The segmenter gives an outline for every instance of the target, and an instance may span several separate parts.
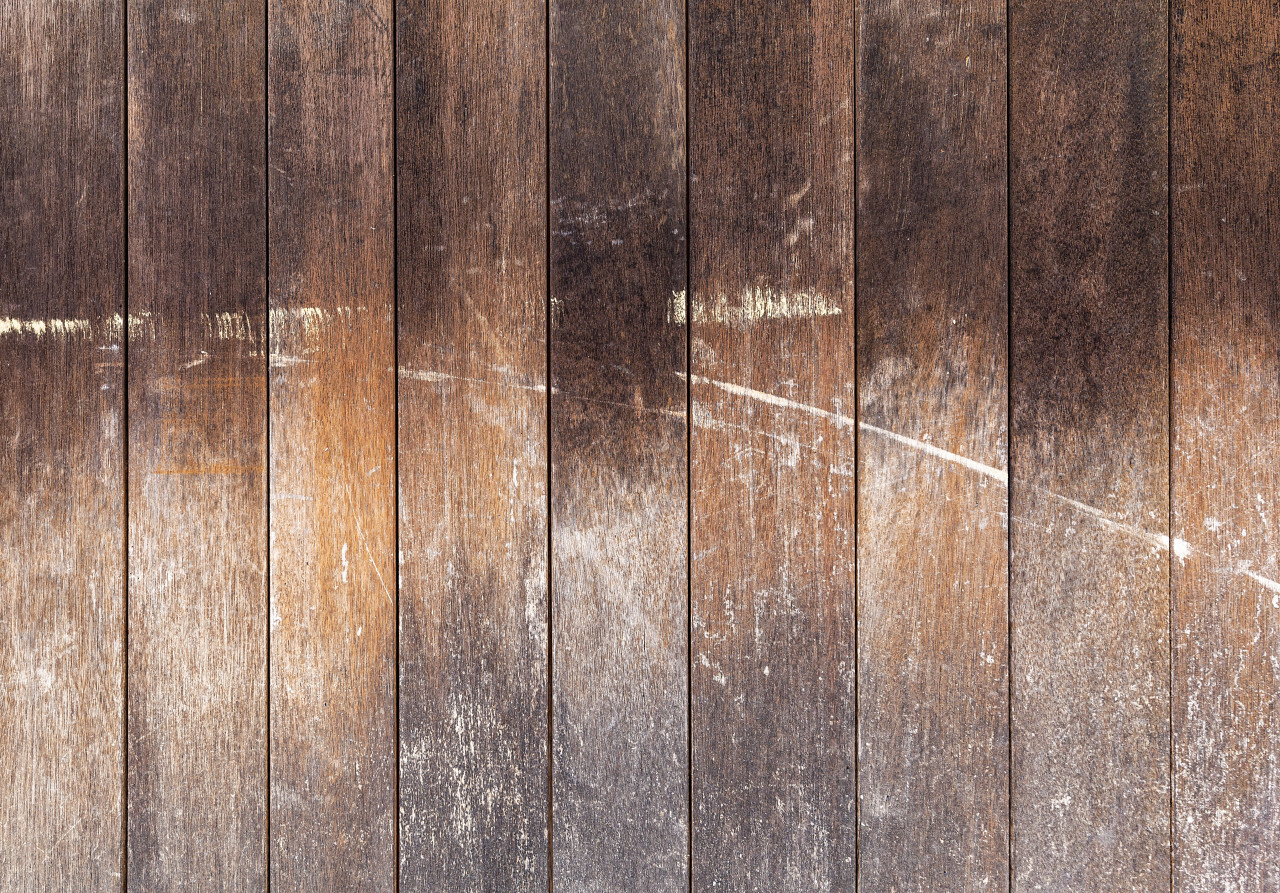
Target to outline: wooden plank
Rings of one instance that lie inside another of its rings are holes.
[[[551,526],[554,885],[562,891],[685,890],[688,881],[687,612],[687,494],[685,325],[675,312],[674,297],[685,292],[684,5],[676,0],[642,0],[612,7],[585,0],[555,0],[550,7],[551,373]]]
[[[1280,532],[1273,508],[1280,486],[1280,405],[1280,371],[1275,360],[1280,353],[1280,258],[1276,254],[1280,200],[1275,187],[1280,133],[1275,114],[1280,98],[1275,69],[1280,43],[1280,23],[1270,3],[1175,4],[1173,39],[1173,381],[1174,407],[1173,530],[1186,544],[1173,569],[1174,621],[1175,889],[1261,891],[1280,888],[1280,675]]]
[[[32,0],[3,0],[0,11],[0,239],[0,501],[0,739],[0,889],[24,893],[51,890],[118,891],[123,861],[124,411],[121,327],[112,323],[124,311],[121,7],[115,0],[71,5]]]
[[[868,890],[1004,890],[1008,888],[1007,453],[1006,41],[1004,0],[976,0],[944,6],[867,2],[859,26],[858,116],[859,212],[858,270],[859,470],[859,771],[861,884]]]
[[[265,881],[266,517],[265,487],[266,369],[261,336],[265,328],[264,97],[263,5],[243,0],[208,8],[135,0],[129,5],[129,617],[128,882],[131,890],[170,889],[198,882],[236,890],[261,890]]]
[[[1011,406],[1012,813],[1014,888],[1053,891],[1093,889],[1167,890],[1169,885],[1168,566],[1167,25],[1164,0],[1104,6],[1082,0],[1029,0],[1011,6]]]
[[[546,891],[548,869],[547,607],[545,2],[401,0],[397,5],[399,279],[401,620],[401,890]]]
[[[691,166],[693,435],[692,589],[693,823],[694,888],[698,890],[853,890],[856,872],[854,576],[855,497],[853,251],[854,195],[854,5],[697,0],[691,10]]]
[[[391,891],[395,886],[396,696],[395,432],[392,42],[390,0],[357,4],[336,0],[281,0],[269,11],[269,230],[271,511],[270,780],[270,879],[272,891],[348,890]]]

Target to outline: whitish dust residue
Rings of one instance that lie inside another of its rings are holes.
[[[841,315],[842,308],[817,292],[791,291],[769,287],[747,286],[737,298],[722,293],[696,300],[693,309],[693,323],[698,324],[713,323],[742,326],[765,320],[805,319]],[[687,320],[687,291],[681,290],[672,293],[667,317],[672,324],[683,325]]]

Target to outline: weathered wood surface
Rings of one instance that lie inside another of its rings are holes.
[[[271,554],[270,870],[272,892],[395,889],[396,683],[395,433],[392,44],[390,0],[359,4],[335,0],[283,0],[270,6],[269,103]]]
[[[550,441],[553,728],[553,867],[555,888],[562,891],[685,890],[688,882],[687,612],[687,494],[685,325],[678,311],[686,285],[685,206],[684,7],[676,0],[642,0],[626,5],[603,5],[585,0],[556,0],[550,7],[551,397]]]
[[[858,588],[861,885],[868,890],[1006,890],[1009,836],[1007,506],[1006,51],[1004,2],[977,0],[948,6],[872,1],[861,5],[858,82],[859,239],[858,324],[859,433]]]
[[[1014,889],[1162,891],[1169,888],[1169,854],[1168,421],[1166,6],[1159,0],[1103,6],[1081,0],[1029,0],[1011,5],[1011,404],[1012,812]]]
[[[399,417],[401,597],[400,694],[401,773],[401,890],[546,891],[548,869],[547,610],[545,3],[449,2],[442,0],[399,0],[398,11]]]
[[[128,8],[129,190],[129,563],[128,886],[137,890],[208,888],[255,891],[266,883],[266,469],[265,250],[264,25],[262,4],[238,0],[218,6],[174,6],[154,0],[133,0]]]
[[[17,893],[120,890],[122,868],[124,621],[124,391],[120,316],[124,310],[121,6],[112,0],[74,5],[34,0],[0,1],[0,249],[0,599],[0,889]]]
[[[1173,564],[1175,891],[1231,890],[1249,893],[1280,888],[1280,556],[1275,500],[1280,490],[1280,259],[1277,253],[1279,124],[1280,17],[1270,3],[1175,3],[1172,91],[1173,213],[1173,531],[1186,542],[1184,559]]]
[[[694,0],[690,18],[691,185],[692,511],[693,887],[698,890],[853,890],[856,876],[854,549],[855,525],[853,242],[854,8],[823,0],[810,5]]]

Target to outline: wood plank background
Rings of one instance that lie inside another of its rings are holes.
[[[271,0],[0,0],[0,890],[949,891],[1275,891],[1280,885],[1280,327],[1280,8],[1259,0],[887,2],[723,0]]]

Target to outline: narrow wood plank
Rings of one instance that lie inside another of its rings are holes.
[[[1280,490],[1280,300],[1278,152],[1280,22],[1271,3],[1175,3],[1173,73],[1173,365],[1174,411],[1173,530],[1186,544],[1174,569],[1175,890],[1225,889],[1250,893],[1280,888],[1280,536],[1274,502]]]
[[[1169,887],[1168,567],[1167,8],[1163,0],[1104,6],[1082,0],[1024,0],[1011,6],[1012,355],[1011,360],[1011,573],[1013,710],[1012,785],[1014,884],[1016,889],[1164,891]]]
[[[698,890],[854,890],[856,868],[854,577],[855,498],[853,252],[854,194],[854,5],[696,0],[691,10],[691,151],[693,479],[693,887]]]
[[[675,309],[685,289],[684,5],[678,0],[644,0],[613,6],[582,0],[554,0],[550,10],[551,375],[553,722],[553,842],[555,887],[562,891],[685,890],[688,878],[687,619],[687,494],[685,325]]]
[[[262,889],[265,881],[266,513],[265,491],[266,373],[262,336],[265,328],[264,97],[263,4],[239,0],[216,7],[133,0],[129,6],[129,619],[128,878],[130,890],[183,889],[196,885],[248,891]]]
[[[875,0],[861,7],[858,82],[859,238],[858,242],[859,496],[859,708],[861,885],[868,890],[1004,890],[1008,888],[1007,449],[1006,41],[1004,0],[974,0],[942,7]]]
[[[0,739],[0,889],[22,893],[52,890],[118,891],[122,869],[124,567],[123,382],[120,315],[123,311],[122,7],[114,0],[76,4],[4,0],[0,8],[0,238],[0,491]]]
[[[391,0],[356,4],[338,0],[283,0],[271,4],[269,15],[270,440],[271,444],[270,877],[273,892],[342,890],[387,891],[395,889],[396,678],[395,439]]]
[[[400,792],[402,891],[546,891],[548,870],[547,587],[545,4],[542,0],[458,3],[441,0],[399,0],[398,17],[399,408],[401,577]]]

